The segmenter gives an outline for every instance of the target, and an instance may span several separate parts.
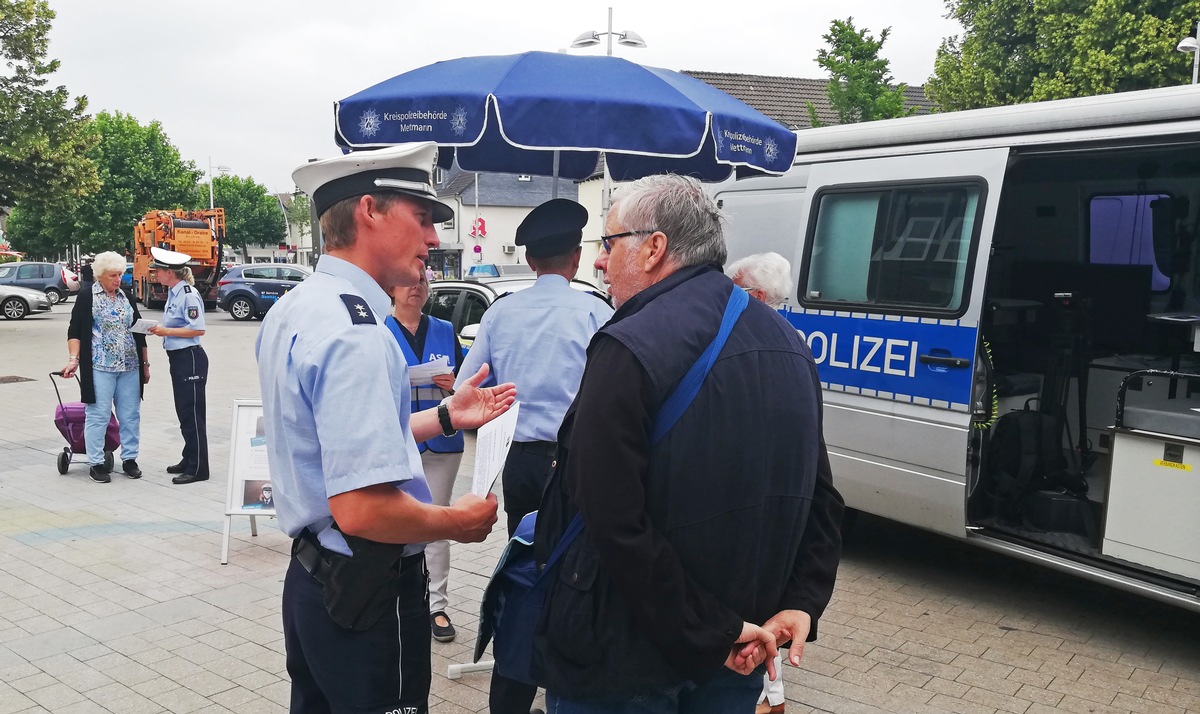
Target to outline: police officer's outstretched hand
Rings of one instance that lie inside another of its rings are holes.
[[[489,365],[485,362],[475,374],[465,381],[462,385],[446,403],[454,429],[475,429],[507,411],[516,399],[517,390],[513,383],[505,383],[493,387],[483,388],[478,387],[487,378],[490,371]]]
[[[486,499],[473,494],[466,494],[455,501],[447,510],[459,529],[459,533],[453,536],[454,540],[466,543],[482,542],[489,535],[497,520],[498,501],[495,495],[489,493]]]

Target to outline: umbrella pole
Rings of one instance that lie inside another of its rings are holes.
[[[555,150],[553,153],[553,159],[552,170],[553,174],[552,193],[552,199],[558,198],[559,165],[560,157],[559,151]]]
[[[610,207],[610,198],[611,192],[610,175],[607,164],[607,159],[606,155],[602,153],[601,160],[603,180],[601,205],[602,213],[601,217],[602,221],[601,224],[602,228],[607,226],[607,218]]]

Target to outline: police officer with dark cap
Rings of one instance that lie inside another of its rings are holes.
[[[163,345],[168,357],[175,407],[184,443],[181,462],[167,468],[168,473],[175,474],[171,482],[179,485],[208,480],[210,474],[206,422],[206,384],[209,366],[208,358],[199,341],[206,330],[203,299],[193,287],[194,279],[187,263],[192,259],[189,255],[156,247],[150,248],[156,281],[168,290],[162,323],[150,329],[150,333],[164,338]]]
[[[504,506],[510,538],[523,516],[537,508],[555,456],[557,432],[579,386],[589,341],[614,312],[599,295],[578,290],[569,285],[580,265],[582,230],[588,219],[586,208],[569,199],[554,199],[536,207],[516,229],[515,244],[525,246],[527,262],[539,276],[532,287],[502,297],[488,309],[459,373],[470,376],[484,362],[493,367],[489,379],[516,383],[521,403],[515,435],[502,475]],[[492,714],[528,714],[537,689],[493,673],[489,699]]]

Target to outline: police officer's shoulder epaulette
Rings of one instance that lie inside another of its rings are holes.
[[[351,294],[341,294],[340,297],[344,303],[348,311],[352,324],[377,324],[376,319],[366,300],[359,296]]]
[[[183,287],[183,292],[185,293],[189,293],[193,291],[191,286],[189,284],[185,284]]]

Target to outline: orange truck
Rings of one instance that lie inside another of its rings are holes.
[[[207,309],[213,309],[216,304],[221,252],[225,237],[225,213],[223,208],[194,210],[161,210],[147,212],[134,228],[133,257],[134,266],[132,280],[135,296],[148,308],[162,308],[166,300],[166,289],[155,281],[150,249],[154,246],[187,254],[193,259],[186,264],[191,268],[195,282],[194,288],[199,291]]]

